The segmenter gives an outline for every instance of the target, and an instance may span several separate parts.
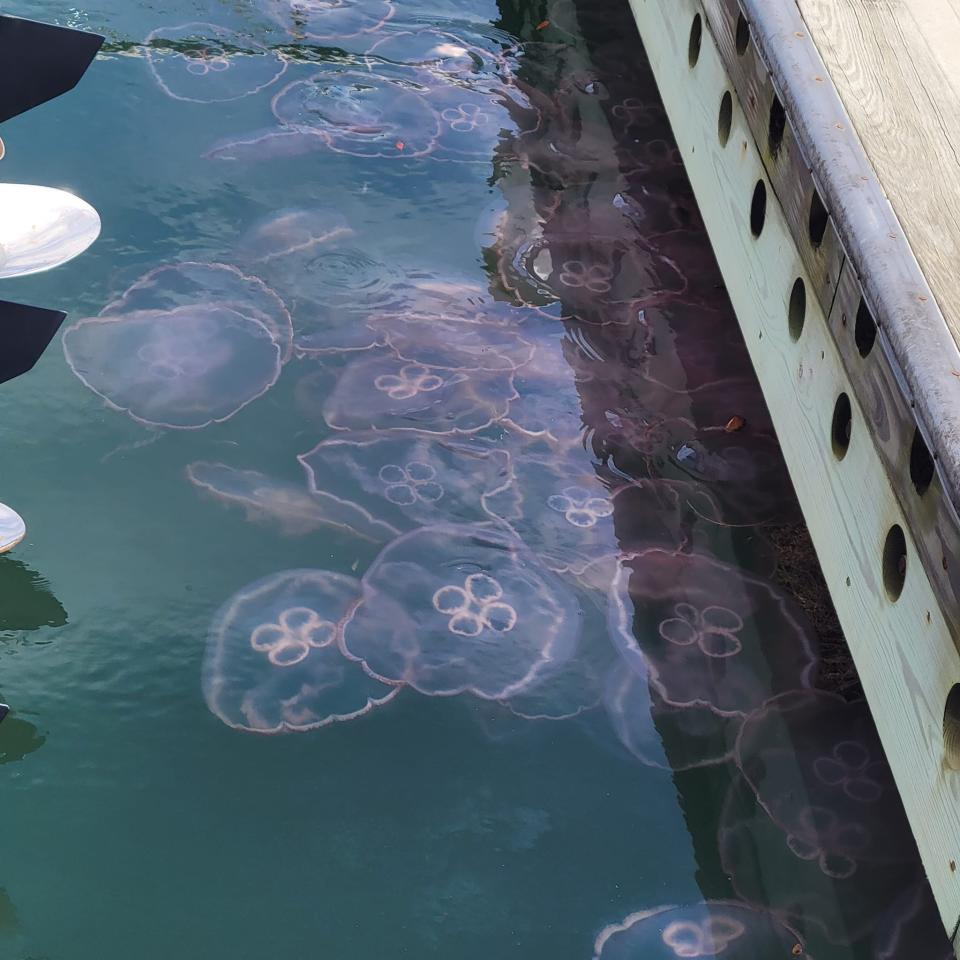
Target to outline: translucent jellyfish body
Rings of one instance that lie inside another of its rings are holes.
[[[238,507],[244,510],[249,520],[274,529],[286,536],[303,536],[324,528],[333,528],[347,531],[375,543],[386,542],[399,534],[399,530],[375,518],[357,504],[322,491],[316,491],[251,470],[238,469],[222,463],[199,461],[186,467],[187,478],[197,488],[225,505]]]
[[[174,99],[199,103],[230,102],[256,93],[273,84],[287,70],[287,63],[282,57],[246,36],[228,28],[207,23],[188,23],[180,26],[159,28],[148,35],[144,47],[148,64],[158,84],[165,93]]]
[[[281,125],[305,133],[320,136],[329,148],[337,152],[360,157],[414,157],[426,155],[433,150],[441,130],[438,115],[423,96],[424,90],[416,81],[420,75],[401,75],[403,79],[379,74],[344,70],[333,64],[327,64],[310,79],[296,81],[283,88],[273,99],[273,111]]]
[[[322,247],[326,247],[352,235],[353,231],[343,216],[335,211],[323,209],[308,209],[294,208],[271,214],[257,223],[246,232],[238,244],[237,255],[239,259],[260,274],[292,259],[308,258]]]
[[[732,960],[755,960],[778,957],[803,959],[806,955],[804,946],[795,932],[779,922],[771,914],[731,901],[707,901],[695,905],[644,910],[627,917],[623,922],[606,927],[597,938],[594,949],[594,960],[678,960],[682,958],[696,958]]]
[[[363,715],[394,697],[400,688],[380,683],[342,654],[339,644],[341,622],[359,596],[360,586],[355,579],[326,571],[305,569],[281,572],[250,584],[228,601],[216,615],[209,631],[203,670],[202,689],[209,709],[230,727],[260,733],[281,733],[313,729]]]
[[[487,699],[504,699],[529,689],[545,669],[572,656],[580,629],[580,610],[576,598],[515,538],[488,525],[437,525],[410,532],[387,546],[363,579],[363,599],[344,628],[344,646],[348,654],[363,661],[370,674],[388,683],[406,683],[427,695],[451,695],[468,692]]]
[[[918,858],[913,861],[877,863],[828,850],[826,837],[809,843],[781,830],[759,806],[751,790],[741,777],[733,782],[721,814],[718,838],[723,872],[730,877],[737,895],[747,902],[764,905],[783,921],[797,928],[809,942],[824,940],[840,945],[859,944],[876,928],[878,918],[888,916],[906,891],[912,891],[922,869]],[[902,820],[886,823],[884,829],[909,833],[908,825]],[[936,956],[918,952],[914,956]]]
[[[676,552],[657,547],[629,554],[620,559],[610,587],[610,610],[612,637],[627,660],[641,676],[649,673],[650,681],[665,702],[677,706],[700,705],[726,715],[748,714],[777,693],[810,686],[817,664],[813,636],[801,612],[785,595],[768,583],[703,554]]]
[[[229,264],[185,262],[160,266],[137,279],[121,296],[104,307],[99,316],[112,316],[138,311],[165,311],[196,304],[213,304],[230,308],[263,324],[278,344],[285,362],[291,355],[293,340],[292,320],[283,300],[257,276],[248,276]]]
[[[393,17],[395,10],[391,0],[258,0],[258,5],[279,25],[297,39],[319,41],[348,39],[369,33],[374,33]]]
[[[326,422],[335,429],[413,430],[441,434],[471,433],[478,431],[503,417],[515,395],[511,373],[434,367],[383,354],[356,359],[345,368],[323,408]]]
[[[436,84],[427,91],[426,98],[438,117],[439,129],[434,159],[452,161],[477,161],[489,163],[493,160],[497,146],[506,134],[517,129],[519,120],[535,127],[539,119],[529,112],[518,91],[512,88],[502,87],[495,91],[472,90],[455,84]],[[519,101],[520,109],[510,109],[513,100]]]
[[[737,736],[744,720],[742,716],[725,716],[698,704],[680,707],[667,703],[650,683],[649,678],[622,662],[611,667],[606,679],[603,703],[612,728],[621,744],[639,761],[648,766],[677,771],[706,767],[728,762],[733,755]]]
[[[264,324],[231,308],[205,303],[164,311],[145,311],[83,319],[64,331],[63,345],[68,364],[81,381],[114,408],[149,426],[179,429],[201,428],[227,419],[273,386],[281,371],[281,349]]]
[[[482,505],[482,494],[500,485],[509,473],[509,454],[491,444],[474,440],[458,440],[406,434],[363,433],[332,437],[298,458],[306,469],[309,487],[319,494],[360,501],[363,510],[401,529],[444,522],[469,523],[489,519]]]
[[[796,844],[821,850],[824,854],[874,862],[912,860],[916,857],[914,842],[906,824],[901,801],[865,702],[850,703],[835,695],[810,690],[786,693],[771,700],[747,719],[737,745],[737,763],[765,811]]]

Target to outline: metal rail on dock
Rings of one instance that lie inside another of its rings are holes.
[[[781,440],[787,464],[911,823],[945,926],[952,933],[960,920],[960,514],[960,352],[794,0],[630,0],[638,25],[749,350]]]

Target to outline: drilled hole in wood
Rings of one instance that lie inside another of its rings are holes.
[[[810,242],[816,248],[822,244],[829,220],[829,214],[818,192],[814,189],[811,199],[810,205],[808,229]]]
[[[846,393],[841,393],[836,400],[831,427],[831,441],[834,454],[838,460],[842,460],[845,456],[849,447],[852,430],[852,410],[849,398]]]
[[[944,758],[948,767],[953,770],[960,770],[960,682],[953,685],[947,697],[943,717],[943,734]],[[955,868],[952,861],[951,869]]]
[[[797,341],[801,336],[805,322],[806,300],[805,285],[802,278],[797,278],[793,286],[791,293],[788,312],[788,327],[790,336],[793,341]]]
[[[771,155],[776,156],[782,145],[786,124],[786,116],[785,109],[778,96],[774,93],[770,108],[768,128],[768,147]]]
[[[737,52],[740,56],[744,55],[749,45],[751,33],[750,30],[750,25],[743,13],[740,12],[737,19],[735,39]]]
[[[702,40],[702,18],[698,12],[693,19],[690,34],[688,48],[688,61],[691,68],[695,67],[699,58]]]
[[[755,187],[751,204],[750,215],[750,226],[754,237],[759,237],[762,232],[765,223],[765,219],[767,202],[767,193],[765,184],[763,180],[759,180]]]
[[[907,550],[904,532],[899,525],[895,524],[889,530],[884,544],[882,560],[882,570],[884,586],[889,599],[894,602],[900,597],[904,586],[907,568]]]
[[[915,428],[910,454],[910,476],[917,493],[922,496],[928,489],[932,481],[934,473],[934,462],[919,428]]]
[[[718,121],[718,136],[720,144],[725,147],[729,139],[732,122],[732,112],[733,106],[731,93],[727,90],[723,95],[720,106]]]
[[[877,327],[871,311],[862,297],[861,298],[856,317],[854,336],[856,345],[861,357],[867,357],[873,348],[877,333]]]

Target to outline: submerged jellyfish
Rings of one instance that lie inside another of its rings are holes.
[[[221,608],[210,627],[204,663],[202,686],[208,708],[228,726],[257,733],[280,733],[307,730],[358,717],[393,698],[401,688],[380,683],[342,653],[339,644],[341,623],[360,594],[360,583],[352,578],[328,571],[303,569],[274,574],[245,587]]]
[[[421,93],[426,91],[416,81],[422,77],[400,73],[398,77],[345,70],[335,64],[327,63],[309,79],[295,81],[284,88],[273,98],[273,112],[282,126],[322,138],[329,148],[337,152],[360,157],[416,157],[428,154],[434,147],[440,131],[438,116]]]
[[[275,528],[284,535],[299,536],[330,527],[345,530],[376,543],[386,542],[400,533],[397,529],[373,517],[357,504],[322,491],[312,490],[250,470],[240,470],[221,463],[198,461],[186,467],[187,477],[193,485],[223,503],[244,508],[249,520]]]
[[[841,854],[830,851],[827,836],[803,840],[780,829],[758,805],[754,794],[740,777],[732,785],[721,815],[718,846],[724,873],[729,876],[737,894],[746,901],[766,905],[779,919],[798,928],[808,938],[824,938],[836,945],[851,945],[860,942],[877,927],[877,918],[891,915],[890,911],[923,874],[919,858],[878,864],[851,853]],[[874,828],[910,836],[908,826],[902,816],[890,821],[874,822]],[[937,953],[913,949],[910,957],[934,957]],[[932,928],[943,930],[938,922]]]
[[[912,960],[915,956],[931,960],[954,960],[955,953],[941,922],[937,905],[926,879],[920,879],[913,888],[908,889],[886,913],[886,917],[877,924],[873,941],[875,945],[874,960]]]
[[[502,418],[515,394],[511,373],[453,369],[406,361],[394,355],[378,355],[352,361],[343,372],[322,410],[327,422],[334,429],[410,430],[441,434],[474,433]]]
[[[702,554],[674,552],[657,546],[622,556],[610,585],[611,635],[629,664],[644,677],[649,673],[650,681],[664,701],[675,706],[701,705],[725,715],[749,714],[771,697],[788,690],[811,686],[817,663],[813,635],[798,607],[784,594],[766,582]]]
[[[444,522],[478,522],[488,519],[481,502],[483,494],[499,485],[509,472],[510,455],[492,444],[474,439],[453,439],[375,432],[331,437],[298,458],[306,470],[310,489],[320,494],[362,501],[363,509],[401,529]]]
[[[148,64],[161,89],[174,99],[200,103],[233,101],[256,93],[273,84],[287,70],[287,62],[281,56],[232,29],[207,23],[190,23],[179,26],[158,28],[148,35],[144,47]]]
[[[427,695],[450,695],[469,692],[486,699],[505,699],[529,689],[544,671],[574,654],[580,627],[580,609],[576,598],[516,538],[487,524],[444,524],[417,529],[388,544],[363,579],[363,600],[344,627],[344,647],[349,655],[363,661],[370,674],[388,683],[406,683]]]
[[[284,361],[290,358],[293,342],[292,319],[281,298],[258,277],[246,275],[233,266],[215,263],[185,262],[165,265],[150,271],[132,284],[121,296],[104,307],[99,316],[104,317],[140,311],[168,311],[178,307],[199,304],[212,304],[227,307],[264,325],[278,344]]]
[[[737,763],[765,811],[798,846],[820,849],[824,854],[876,863],[915,859],[915,844],[905,822],[901,800],[887,763],[867,705],[863,701],[850,703],[835,695],[806,689],[776,696],[747,719],[737,745]]]
[[[185,429],[198,428],[226,420],[269,389],[277,381],[281,368],[280,347],[263,323],[228,307],[204,303],[163,311],[152,310],[82,319],[64,331],[63,346],[69,366],[84,384],[114,408],[149,426]]]
[[[288,209],[267,216],[248,230],[238,243],[237,254],[239,259],[261,275],[290,260],[313,256],[320,249],[352,235],[353,231],[343,216],[334,211],[323,209]]]
[[[319,41],[348,39],[378,30],[394,16],[395,9],[391,0],[258,0],[258,4],[274,21],[297,39]]]
[[[688,906],[669,906],[641,911],[629,916],[622,922],[603,928],[594,945],[594,960],[678,960],[682,958],[722,958],[726,960],[770,960],[774,958],[806,958],[804,946],[798,935],[768,913],[731,901],[712,900]]]
[[[680,707],[667,703],[650,684],[649,677],[620,662],[613,666],[607,675],[603,701],[612,728],[620,742],[633,756],[645,765],[675,771],[687,770],[725,763],[732,757],[737,736],[743,723],[743,716],[722,716],[706,706],[694,705]]]
[[[434,159],[465,162],[470,161],[491,162],[504,132],[517,130],[517,117],[527,119],[527,112],[511,108],[511,99],[519,96],[517,91],[503,87],[496,91],[480,91],[453,84],[440,84],[433,87],[424,95],[439,119],[439,129]],[[535,115],[527,120],[533,126],[536,122]]]

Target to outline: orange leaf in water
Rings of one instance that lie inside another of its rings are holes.
[[[550,20],[544,20],[537,25],[536,29],[539,31],[544,29],[550,25]]]
[[[732,416],[724,426],[724,431],[727,433],[731,433],[739,431],[745,426],[746,422],[742,416]]]
[[[405,145],[403,141],[399,140],[395,143],[396,150],[403,150]]]

